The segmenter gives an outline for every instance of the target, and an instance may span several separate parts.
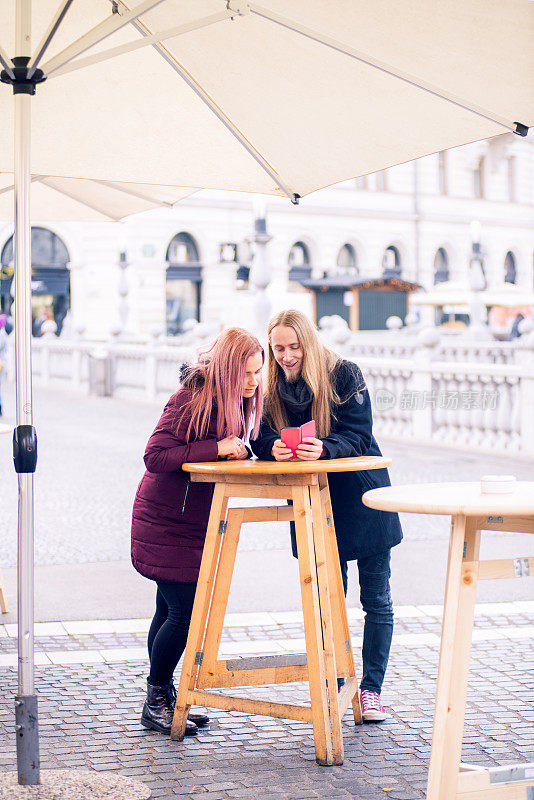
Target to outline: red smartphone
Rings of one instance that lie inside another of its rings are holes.
[[[311,420],[300,427],[301,435],[301,441],[307,437],[314,437],[315,439],[316,433],[315,420]]]
[[[293,455],[295,455],[296,450],[301,440],[300,432],[300,428],[285,428],[281,430],[281,440],[285,446],[292,450]]]
[[[315,421],[312,420],[299,427],[289,428],[283,428],[281,431],[281,440],[290,450],[291,448],[294,457],[297,448],[304,438],[309,437],[315,437]]]

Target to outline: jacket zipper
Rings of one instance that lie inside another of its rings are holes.
[[[184,495],[183,502],[181,510],[181,514],[183,515],[185,511],[186,503],[190,485],[190,479],[188,478]]]

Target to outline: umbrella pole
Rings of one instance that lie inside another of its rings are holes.
[[[31,356],[31,239],[30,216],[30,171],[31,93],[14,91],[15,118],[14,143],[15,222],[14,247],[16,382],[16,411],[17,425],[14,435],[14,460],[18,478],[18,691],[15,701],[16,735],[18,783],[22,785],[39,784],[39,752],[37,710],[34,674],[34,545],[34,495],[33,474],[36,463],[36,435],[33,426]],[[30,56],[30,32],[31,0],[18,0],[16,23],[16,50],[18,57]]]

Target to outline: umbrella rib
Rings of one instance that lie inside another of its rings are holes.
[[[13,191],[14,191],[14,184],[11,184],[11,185],[4,187],[0,190],[0,195],[6,193]],[[37,176],[33,175],[32,177],[31,175],[31,182],[38,182],[41,180],[41,176]]]
[[[0,44],[0,62],[8,74],[11,80],[15,80],[15,74],[10,64],[10,60],[2,46]]]
[[[400,80],[483,118],[488,120],[516,133],[516,123],[505,119],[482,107],[477,106],[463,99],[425,82],[417,77],[401,71],[390,65],[352,48],[335,39],[326,36],[314,30],[301,25],[293,20],[279,15],[264,7],[250,4],[250,12],[254,14],[328,47]]]
[[[229,11],[225,11],[208,16],[197,21],[165,30],[161,32],[134,42],[130,42],[101,52],[85,58],[76,60],[56,69],[51,77],[55,78],[59,76],[112,58],[174,37],[191,32],[229,18],[234,15]]]
[[[210,110],[237,140],[249,154],[294,204],[298,203],[300,195],[290,190],[282,181],[275,170],[247,139],[244,135],[193,77],[164,45],[154,43],[153,46],[163,58],[180,76]],[[151,36],[152,34],[144,23],[137,20],[132,22],[133,26],[144,36]]]
[[[43,184],[49,189],[67,197],[72,200],[73,200],[114,222],[120,221],[121,217],[115,217],[103,211],[95,205],[79,198],[73,193],[69,192],[62,188],[61,189],[56,186],[49,184],[46,176],[34,176],[33,180],[34,180]]]
[[[85,179],[92,183],[96,183],[124,194],[132,196],[159,206],[165,206],[171,208],[176,204],[168,201],[163,201],[142,192],[120,186],[113,181],[109,181],[97,179]],[[96,206],[90,204],[74,195],[69,193],[48,182],[53,176],[32,175],[31,181],[44,184],[48,188],[66,196],[83,205],[107,217],[113,221],[117,221],[122,218],[111,217]],[[14,191],[14,184],[0,189],[0,195]],[[191,193],[198,190],[196,186]],[[192,187],[183,187],[187,189]]]
[[[90,48],[105,39],[149,10],[165,1],[163,0],[145,0],[130,10],[121,2],[123,12],[114,13],[89,31],[43,65],[42,70],[46,77]]]
[[[164,206],[171,208],[176,204],[168,201],[163,201],[138,191],[129,188],[125,188],[112,181],[96,179],[91,179],[93,182],[112,189],[119,192],[153,203],[157,205]]]
[[[41,59],[53,38],[65,16],[73,0],[62,0],[59,8],[55,16],[51,22],[38,47],[28,66],[28,80],[33,76]]]

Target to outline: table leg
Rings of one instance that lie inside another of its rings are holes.
[[[318,584],[319,593],[326,675],[333,746],[334,764],[341,765],[344,759],[344,753],[340,711],[338,699],[337,673],[334,643],[334,628],[332,619],[334,594],[335,588],[329,584],[328,564],[329,556],[326,545],[326,538],[327,530],[321,502],[319,485],[311,485],[310,490],[310,496],[312,509]]]
[[[214,664],[217,659],[229,594],[239,540],[239,536],[245,510],[244,508],[230,508],[227,514],[227,527],[222,541],[219,562],[210,606],[203,652],[203,666]]]
[[[185,734],[186,721],[190,706],[188,702],[188,693],[194,689],[198,668],[197,653],[201,653],[215,574],[222,541],[221,521],[225,518],[227,503],[224,483],[216,483],[215,486],[199,575],[186,647],[178,690],[171,732],[171,739],[182,740]]]
[[[340,624],[336,625],[334,634],[337,645],[336,663],[338,667],[342,663],[346,664],[349,679],[354,677],[355,691],[351,699],[354,721],[356,725],[362,724],[362,719],[358,685],[357,685],[350,631],[347,616],[346,605],[334,522],[333,511],[329,492],[327,474],[319,474],[319,484],[327,522],[326,539],[328,554],[329,583],[333,600],[333,614]]]
[[[324,765],[332,765],[334,761],[327,692],[325,661],[322,638],[321,614],[317,581],[316,559],[311,516],[311,511],[308,486],[295,486],[292,492],[304,622],[307,657],[308,675],[316,756],[317,763]]]
[[[476,528],[476,524],[462,516],[455,516],[452,520],[444,608],[433,733],[428,782],[428,800],[449,800],[456,797],[460,762],[474,610],[477,581],[477,565],[480,542],[480,533]]]
[[[5,597],[3,577],[2,571],[0,568],[0,607],[1,613],[8,613],[8,609]]]

